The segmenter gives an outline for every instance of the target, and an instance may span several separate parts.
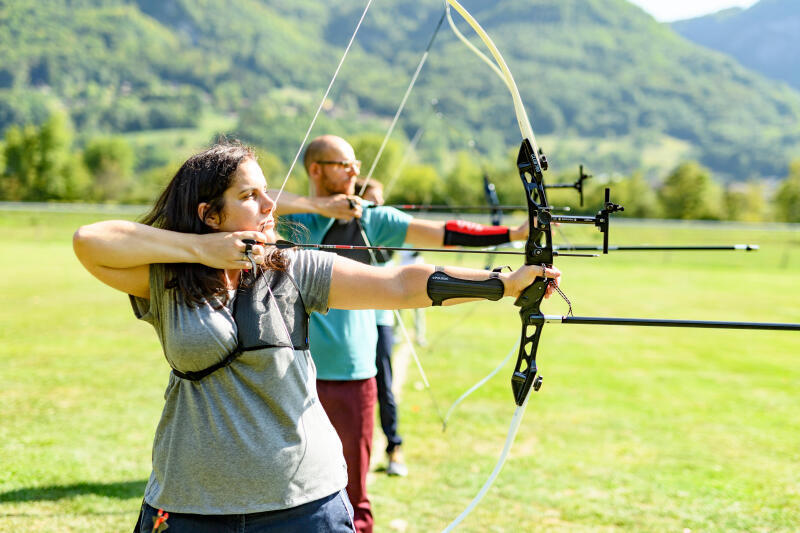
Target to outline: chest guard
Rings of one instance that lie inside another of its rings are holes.
[[[299,350],[309,350],[308,335],[308,327],[309,317],[305,310],[299,288],[291,275],[287,272],[270,270],[260,274],[244,286],[238,289],[233,304],[233,316],[237,331],[237,347],[222,360],[203,370],[182,372],[173,368],[173,373],[179,378],[195,381],[202,379],[217,370],[231,364],[244,352],[263,349],[284,347]]]

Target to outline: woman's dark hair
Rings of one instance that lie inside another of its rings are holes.
[[[215,215],[221,216],[224,205],[224,192],[232,185],[240,164],[247,159],[256,159],[254,151],[236,141],[223,141],[204,151],[189,158],[179,169],[150,211],[141,219],[142,223],[159,228],[185,233],[207,234],[215,231],[198,215],[198,206],[202,203],[210,204],[203,218]],[[166,288],[177,290],[189,306],[200,305],[208,301],[215,305],[212,296],[223,305],[228,301],[228,294],[221,271],[198,263],[166,263]],[[286,270],[288,263],[286,257],[275,248],[268,256],[265,265],[269,269]]]

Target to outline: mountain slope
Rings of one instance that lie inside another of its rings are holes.
[[[49,0],[35,3],[13,0],[0,7],[0,130],[14,123],[40,120],[51,105],[66,106],[82,131],[130,131],[196,125],[203,112],[238,113],[240,122],[234,133],[277,152],[285,161],[291,158],[364,6],[363,0],[341,0],[334,3],[301,0]],[[490,33],[506,57],[531,113],[536,134],[551,137],[551,160],[561,168],[584,162],[602,173],[648,167],[647,154],[662,146],[683,146],[682,156],[696,157],[717,172],[734,180],[756,175],[782,175],[800,145],[800,94],[757,75],[728,58],[690,43],[624,0],[500,0],[496,2],[470,0],[463,2]],[[429,130],[419,148],[431,159],[444,157],[473,138],[489,157],[504,157],[519,137],[508,94],[501,81],[457,40],[444,25],[396,133],[410,138],[424,124]],[[442,10],[439,0],[417,1],[385,0],[372,7],[338,79],[318,130],[327,129],[349,134],[365,131],[381,132],[393,114]],[[431,99],[436,97],[443,120],[431,123]]]
[[[727,54],[735,58],[742,64],[769,77],[787,82],[795,88],[800,89],[800,4],[794,0],[762,0],[748,9],[731,9],[707,16],[675,22],[671,26],[681,35],[698,44]]]
[[[485,26],[504,52],[532,114],[536,133],[551,133],[560,138],[595,138],[634,137],[636,142],[647,144],[650,136],[663,134],[692,143],[700,161],[732,178],[746,178],[748,174],[782,174],[786,172],[787,152],[800,144],[800,98],[797,93],[771,83],[729,59],[686,42],[666,26],[656,23],[649,15],[621,0],[538,0],[530,3],[512,2],[487,3],[475,0],[464,3]],[[428,68],[420,83],[420,91],[440,99],[439,107],[449,117],[464,118],[467,125],[501,126],[506,144],[514,139],[515,127],[508,97],[500,82],[447,31],[435,45]],[[383,10],[390,13],[372,24],[387,21],[381,29],[359,36],[366,50],[387,59],[404,58],[402,44],[390,49],[379,37],[390,33],[406,15],[402,4],[394,3]],[[417,7],[417,16],[432,26],[440,7],[432,4],[426,9]],[[390,43],[416,43],[420,48],[425,40],[394,38]],[[631,167],[638,163],[635,158],[621,161]],[[591,161],[594,153],[582,154]]]

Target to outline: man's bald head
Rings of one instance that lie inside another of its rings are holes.
[[[303,160],[305,168],[312,186],[312,192],[314,196],[328,196],[336,194],[354,194],[354,185],[360,169],[360,162],[356,161],[354,151],[351,145],[342,138],[334,135],[323,135],[311,141],[305,151]]]
[[[305,169],[309,174],[309,169],[312,163],[321,160],[330,160],[333,154],[343,152],[352,151],[352,147],[343,138],[333,135],[323,135],[316,138],[310,142],[305,151],[303,160]]]

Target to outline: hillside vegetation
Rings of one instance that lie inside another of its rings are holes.
[[[360,0],[344,0],[333,3],[280,0],[52,0],[34,3],[12,0],[0,6],[0,127],[43,122],[55,107],[67,109],[82,143],[99,133],[129,133],[171,128],[199,128],[204,116],[235,116],[239,123],[226,131],[274,151],[285,163],[292,157],[365,3]],[[503,49],[539,133],[551,135],[550,160],[566,168],[581,162],[603,171],[628,172],[642,168],[651,176],[675,165],[679,158],[695,158],[726,179],[742,180],[758,176],[785,176],[789,161],[800,145],[800,95],[787,87],[765,80],[732,60],[692,44],[624,0],[541,0],[484,2],[473,0],[463,2]],[[419,147],[423,159],[448,165],[448,152],[474,138],[481,153],[497,161],[519,140],[509,98],[501,82],[444,27],[433,47],[431,56],[399,126],[398,137],[410,137],[424,124],[429,129]],[[319,128],[348,134],[384,130],[441,13],[440,1],[407,2],[386,0],[373,6],[343,69]],[[433,97],[442,119],[431,125]]]

